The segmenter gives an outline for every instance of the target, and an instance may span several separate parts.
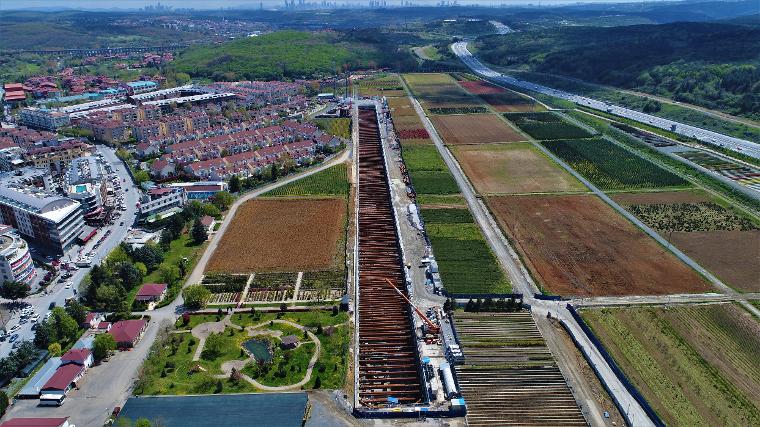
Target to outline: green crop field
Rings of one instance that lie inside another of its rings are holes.
[[[622,190],[652,188],[681,187],[690,187],[689,183],[678,176],[618,146],[609,140],[597,138],[586,140],[571,140],[545,141],[541,143],[586,178],[604,190]]]
[[[347,177],[347,168],[345,163],[339,164],[314,174],[283,186],[266,193],[264,196],[347,196],[349,191],[349,183]]]
[[[403,148],[402,155],[408,170],[416,192],[420,194],[450,194],[459,193],[459,189],[451,173],[440,156],[435,146],[431,145],[408,145]]]
[[[430,209],[422,208],[422,214],[439,268],[444,287],[449,293],[508,293],[511,288],[498,263],[484,239],[478,227],[467,209]]]
[[[331,135],[339,136],[340,138],[351,139],[351,119],[347,118],[333,118],[331,119],[315,119],[314,122],[320,129]]]
[[[536,113],[505,113],[504,116],[522,130],[535,139],[542,140],[570,139],[581,138],[587,138],[592,136],[588,131],[566,121],[556,114],[549,112],[540,112]]]
[[[623,370],[667,425],[698,426],[730,425],[741,426],[760,425],[760,323],[740,307],[729,303],[705,306],[587,310],[581,314]]]

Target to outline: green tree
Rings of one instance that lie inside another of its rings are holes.
[[[62,307],[55,307],[52,311],[51,319],[55,337],[52,341],[71,342],[78,337],[79,325]]]
[[[226,344],[225,339],[221,334],[211,333],[207,338],[205,342],[204,348],[202,352],[202,357],[208,360],[212,360],[216,358],[224,352],[225,344]]]
[[[241,189],[241,183],[240,178],[236,175],[234,175],[230,178],[229,183],[229,191],[232,193],[238,193]]]
[[[135,261],[144,263],[148,271],[153,271],[163,260],[164,256],[163,252],[158,246],[151,244],[147,244],[133,251],[132,255]]]
[[[202,223],[198,217],[194,222],[192,227],[191,234],[193,240],[195,244],[200,244],[204,242],[208,239],[208,234],[205,227]]]
[[[9,399],[7,393],[4,391],[0,390],[0,416],[4,415],[9,405]]]
[[[141,284],[143,280],[143,274],[132,262],[127,262],[123,263],[119,266],[118,275],[122,282],[123,286],[127,289],[131,289]]]
[[[93,343],[93,355],[96,360],[101,360],[107,356],[110,352],[116,349],[116,343],[112,335],[107,333],[97,335]]]
[[[144,170],[139,170],[134,173],[134,178],[136,183],[139,184],[149,181],[150,181],[150,176],[148,172]]]
[[[211,198],[211,202],[218,208],[223,211],[228,209],[231,204],[232,204],[234,200],[234,196],[230,193],[226,191],[219,191]]]
[[[169,286],[173,285],[179,281],[180,277],[180,272],[178,267],[174,265],[162,265],[159,269],[160,275],[162,280]]]
[[[70,302],[66,304],[65,309],[66,313],[74,319],[78,325],[82,325],[85,321],[88,311],[88,309],[82,304],[75,300],[71,300]]]
[[[54,342],[55,343],[51,343],[48,347],[48,350],[51,356],[56,357],[61,355],[62,349],[60,343]]]
[[[46,349],[51,342],[52,328],[49,321],[46,321],[39,324],[35,332],[35,336],[33,342],[36,347],[42,349]]]
[[[138,418],[135,423],[134,427],[152,427],[152,424],[148,419],[144,418]]]
[[[115,311],[121,311],[126,303],[126,293],[123,287],[117,284],[115,285],[105,285],[98,288],[96,292],[95,302],[94,304],[96,309],[100,310]]]
[[[211,292],[202,285],[192,285],[185,287],[182,293],[184,301],[184,304],[187,308],[195,310],[204,308],[211,296]]]
[[[27,297],[30,291],[30,286],[22,282],[14,281],[6,281],[0,289],[0,296],[7,299],[14,300],[22,299]]]

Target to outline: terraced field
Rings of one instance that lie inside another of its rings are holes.
[[[627,375],[647,399],[667,425],[690,426],[711,426],[720,425],[743,426],[760,425],[760,324],[747,312],[732,303],[703,306],[585,310],[582,315]]]
[[[456,328],[465,357],[465,363],[456,367],[457,378],[468,407],[467,422],[469,426],[519,425],[524,426],[585,426],[586,422],[577,405],[574,398],[532,318],[528,311],[513,313],[482,313],[458,312],[454,315]]]
[[[429,111],[435,108],[481,108],[483,107],[479,99],[462,89],[450,75],[439,73],[422,73],[420,74],[404,74],[403,77],[416,97],[424,108]]]

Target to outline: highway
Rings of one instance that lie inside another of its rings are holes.
[[[452,51],[476,74],[488,79],[498,82],[567,100],[577,104],[613,114],[622,117],[634,120],[677,133],[684,136],[695,138],[706,143],[718,145],[734,151],[760,159],[760,144],[677,122],[601,101],[519,79],[499,73],[486,66],[469,52],[466,41],[461,41],[451,45]]]
[[[98,234],[91,239],[83,248],[77,247],[72,248],[60,261],[65,262],[74,262],[80,253],[94,252],[93,265],[98,263],[108,255],[112,249],[119,245],[125,237],[129,228],[134,222],[136,215],[136,207],[139,191],[131,179],[123,162],[116,157],[114,150],[102,145],[95,146],[99,153],[103,154],[105,163],[110,164],[117,177],[125,180],[122,184],[122,189],[129,189],[122,193],[124,197],[124,203],[127,210],[123,212],[119,211],[122,215],[114,221],[114,225],[108,226],[98,230]],[[27,297],[25,301],[32,305],[36,313],[40,315],[40,321],[49,310],[50,304],[54,302],[56,306],[63,306],[67,298],[74,296],[82,280],[89,271],[89,268],[81,268],[73,272],[73,276],[65,282],[59,284],[57,280],[44,291]],[[20,325],[20,329],[14,333],[19,333],[18,342],[34,339],[34,332],[31,328],[34,323],[30,321]],[[0,357],[6,357],[12,349],[12,344],[7,341],[0,343]],[[17,312],[12,314],[4,327],[8,330],[19,322],[20,314]],[[110,234],[101,244],[97,250],[92,247],[102,237],[107,230],[111,230]],[[120,225],[122,221],[125,225]],[[68,283],[72,284],[67,287]]]
[[[514,292],[522,293],[524,297],[523,301],[530,306],[537,325],[548,321],[546,316],[550,315],[565,324],[586,357],[597,371],[601,381],[605,384],[614,400],[619,402],[619,408],[627,408],[622,413],[629,421],[629,425],[642,426],[655,426],[642,407],[628,391],[600,353],[566,308],[566,302],[547,301],[535,299],[533,295],[538,292],[537,287],[513,250],[502,234],[498,226],[478,197],[466,176],[453,156],[445,146],[435,128],[416,99],[409,97],[418,115],[447,166],[451,171],[465,199],[476,222],[482,231],[490,247],[510,277]],[[599,421],[600,414],[589,408],[589,417]]]

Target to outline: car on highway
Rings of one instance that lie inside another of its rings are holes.
[[[70,282],[68,282],[65,287],[65,289],[71,289],[72,285],[72,283]]]

